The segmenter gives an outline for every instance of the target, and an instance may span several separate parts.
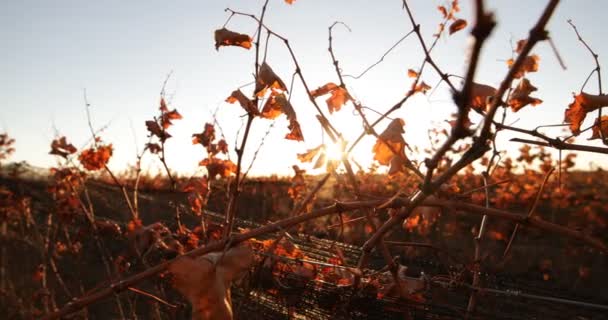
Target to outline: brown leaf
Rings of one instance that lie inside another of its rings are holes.
[[[449,28],[449,33],[450,35],[463,29],[467,26],[467,21],[463,19],[458,19],[451,24]]]
[[[171,120],[178,120],[183,118],[175,108],[174,110],[170,111],[163,112],[161,116],[161,124],[165,130],[169,128],[172,124]]]
[[[192,140],[192,144],[200,144],[206,148],[209,147],[212,141],[215,140],[215,129],[212,123],[206,123],[204,129],[205,130],[201,133],[196,134],[192,134],[193,139]]]
[[[65,136],[63,136],[59,138],[52,141],[51,146],[51,150],[49,154],[57,155],[62,157],[66,159],[68,155],[73,154],[78,150],[72,145],[73,144],[67,142],[67,140]]]
[[[259,97],[264,95],[266,89],[270,88],[279,89],[283,91],[288,91],[283,81],[277,76],[269,65],[265,61],[259,69],[258,76],[256,80],[255,94]]]
[[[145,122],[147,129],[152,135],[157,137],[163,142],[167,139],[171,137],[171,135],[160,127],[160,126],[156,121],[152,120],[149,120]]]
[[[215,35],[215,46],[217,51],[220,46],[239,46],[248,49],[250,49],[252,45],[252,38],[245,34],[236,33],[225,28],[215,30],[214,37]]]
[[[419,92],[425,94],[429,89],[430,91],[431,87],[423,81],[419,82],[414,89],[414,92]]]
[[[404,130],[403,128],[405,123],[403,119],[398,118],[393,120],[379,137],[373,147],[372,151],[374,154],[374,160],[378,161],[381,165],[391,165],[389,172],[390,176],[399,172],[405,172],[405,167],[406,156],[404,151],[406,143],[403,137]],[[395,158],[401,158],[396,160]]]
[[[334,83],[330,82],[312,91],[311,92],[311,96],[315,98],[326,94],[331,93],[331,95],[326,101],[328,108],[329,112],[332,113],[335,111],[339,111],[346,102],[351,99],[350,95],[346,89],[339,86]]]
[[[312,149],[309,149],[304,153],[297,154],[297,157],[300,162],[311,162],[319,153],[324,147],[323,143],[317,147]]]
[[[338,87],[339,86],[332,82],[330,82],[312,91],[311,92],[311,96],[315,98],[326,94],[338,88]]]
[[[297,120],[290,120],[290,123],[288,127],[290,131],[285,137],[285,139],[299,141],[304,141],[303,135],[299,124]]]
[[[344,104],[349,100],[352,99],[347,91],[347,90],[341,87],[339,87],[334,90],[333,90],[331,95],[326,101],[330,114],[334,112],[335,111],[339,111]]]
[[[538,89],[531,84],[528,79],[522,77],[517,87],[513,91],[508,100],[508,104],[514,112],[518,111],[522,108],[529,104],[533,106],[542,103],[542,100],[530,96],[531,93]]]
[[[236,173],[237,167],[232,161],[228,160],[224,160],[216,158],[207,158],[199,162],[199,166],[205,166],[208,172],[208,176],[212,179],[219,175],[224,178]]]
[[[593,95],[582,92],[575,96],[575,100],[568,107],[565,112],[565,116],[564,123],[570,123],[570,129],[573,134],[576,135],[580,134],[580,127],[588,112],[590,112],[602,107],[608,106],[608,95]]]
[[[539,67],[539,62],[540,58],[539,56],[534,54],[534,55],[527,56],[524,60],[520,69],[515,72],[514,78],[518,79],[524,76],[526,72],[534,72],[538,71]],[[507,62],[508,67],[511,68],[516,60],[510,58]]]
[[[253,262],[253,252],[249,247],[241,246],[229,249],[225,253],[219,252],[210,253],[198,258],[193,258],[186,256],[180,257],[168,267],[168,271],[173,275],[172,285],[189,300],[192,306],[193,319],[208,319],[221,320],[232,319],[233,315],[230,290],[232,282],[238,280],[250,267]]]
[[[250,100],[240,89],[232,92],[231,94],[225,101],[232,104],[238,101],[242,108],[247,112],[251,114],[256,116],[260,114],[259,111],[254,104],[252,100]]]
[[[439,10],[442,15],[444,19],[448,17],[448,12],[445,6],[438,6],[437,9]]]
[[[608,116],[602,116],[601,119],[601,125],[598,117],[598,120],[597,118],[594,125],[592,128],[592,137],[588,139],[590,140],[599,139],[608,137]]]
[[[490,86],[473,82],[472,86],[471,93],[470,107],[480,112],[486,111],[486,106],[489,98],[496,94],[496,89]]]
[[[86,149],[81,152],[78,159],[85,168],[85,169],[93,171],[101,169],[105,167],[112,155],[113,151],[112,145],[111,144],[107,145],[101,145],[94,148]]]
[[[408,69],[408,77],[412,78],[416,78],[418,77],[418,73],[414,70],[412,69]]]

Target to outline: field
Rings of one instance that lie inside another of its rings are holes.
[[[605,158],[608,153],[608,96],[603,92],[600,52],[608,49],[592,30],[605,27],[591,17],[608,7],[583,5],[550,0],[542,2],[473,0],[466,5],[457,0],[376,2],[336,0],[325,2],[322,10],[310,0],[262,0],[214,13],[220,1],[195,2],[173,6],[75,4],[70,10],[12,3],[6,6],[11,19],[27,12],[29,18],[9,26],[9,47],[18,47],[17,59],[0,59],[0,69],[18,70],[9,81],[0,79],[0,86],[9,88],[0,117],[0,316],[9,319],[183,319],[206,320],[259,319],[545,319],[608,320],[608,175]],[[178,67],[166,75],[152,101],[139,96],[159,66],[174,59]],[[54,95],[94,78],[78,105],[72,96]],[[53,137],[41,131],[39,118],[52,118]],[[207,30],[204,44],[187,30]],[[200,67],[183,66],[182,59]],[[134,145],[128,147],[129,129]]]

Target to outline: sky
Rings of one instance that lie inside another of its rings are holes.
[[[191,134],[201,132],[214,112],[232,151],[239,131],[246,118],[241,107],[223,102],[233,90],[253,80],[255,51],[236,47],[214,48],[213,31],[222,27],[228,17],[225,8],[259,15],[263,0],[223,1],[67,1],[22,0],[0,2],[0,102],[0,129],[16,139],[14,161],[26,161],[37,166],[54,166],[58,160],[49,154],[51,141],[59,133],[80,149],[90,140],[84,100],[86,90],[94,128],[104,128],[100,135],[115,148],[109,167],[119,171],[135,161],[135,152],[146,143],[145,121],[157,115],[160,89],[170,72],[166,90],[172,108],[176,108],[183,116],[169,131],[173,136],[167,143],[167,161],[170,167],[183,174],[194,172],[206,154],[201,146],[191,144]],[[328,26],[337,20],[346,23],[350,30],[338,25],[334,31],[334,49],[344,74],[358,74],[381,57],[383,53],[412,28],[399,0],[368,1],[358,0],[297,0],[290,6],[282,0],[270,0],[264,22],[273,30],[289,39],[307,82],[312,88],[337,80],[328,51]],[[568,69],[562,70],[548,42],[539,43],[532,52],[540,56],[540,72],[529,74],[528,79],[539,89],[535,94],[543,103],[508,115],[507,122],[530,129],[542,124],[560,124],[563,119],[563,112],[594,66],[593,61],[566,21],[572,18],[585,39],[600,56],[600,64],[608,51],[602,14],[608,10],[608,1],[562,1],[547,28]],[[298,142],[282,139],[288,131],[285,117],[278,118],[260,148],[260,143],[273,121],[255,119],[243,162],[248,166],[256,150],[260,149],[251,170],[251,175],[291,175],[291,166],[298,163],[295,155],[320,144],[324,136],[315,118],[316,113],[300,82],[296,81],[291,99],[306,141]],[[475,81],[497,87],[507,71],[506,60],[511,57],[511,43],[526,37],[547,2],[538,0],[486,0],[489,9],[495,13],[498,24],[484,48]],[[419,67],[422,57],[417,38],[410,36],[386,56],[384,61],[360,79],[345,79],[349,92],[365,106],[384,112],[403,97],[411,83],[406,70]],[[430,96],[416,95],[392,116],[405,119],[405,138],[408,143],[425,147],[428,143],[427,130],[445,121],[455,110],[448,87],[441,84]],[[446,73],[463,74],[466,69],[470,27],[451,36],[442,37],[432,55]],[[431,42],[442,17],[436,8],[448,1],[409,0],[427,43]],[[295,68],[284,45],[275,38],[270,38],[267,62],[288,84]],[[361,133],[362,124],[350,105],[328,117],[349,142]],[[354,158],[365,167],[371,163],[374,139],[368,136],[354,151]],[[256,29],[254,21],[245,17],[234,17],[227,25],[228,29],[252,35]],[[607,163],[599,156],[580,153],[578,167],[586,169]],[[519,145],[507,141],[515,135],[501,133],[497,147],[514,155]],[[472,22],[472,1],[461,0],[461,11],[457,16]],[[428,67],[421,78],[433,87],[438,82],[438,76]],[[148,158],[143,166],[153,171],[159,167],[158,161]],[[576,139],[578,143],[599,144],[587,141],[589,131]],[[596,81],[592,81],[585,91],[597,94]],[[388,124],[388,120],[377,126],[381,132]],[[588,117],[584,127],[592,124],[594,117]],[[325,109],[324,98],[318,98],[319,105]],[[375,119],[376,113],[367,110],[368,117]],[[249,86],[242,89],[250,94],[254,87]],[[237,160],[233,150],[230,159]],[[553,128],[552,135],[561,134]]]

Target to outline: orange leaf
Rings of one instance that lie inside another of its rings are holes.
[[[238,246],[222,252],[212,252],[198,258],[183,256],[177,259],[169,265],[168,270],[172,275],[172,285],[183,295],[187,298],[192,305],[192,317],[196,319],[231,319],[233,315],[230,290],[232,282],[237,280],[247,272],[254,260],[253,252],[248,246]]]
[[[101,169],[105,167],[112,155],[113,151],[112,145],[110,144],[108,145],[101,145],[95,148],[86,149],[82,151],[78,158],[81,163],[85,168],[85,169],[93,171]]]
[[[232,104],[238,101],[242,108],[249,113],[253,115],[259,115],[259,111],[254,104],[252,100],[251,100],[243,94],[241,90],[240,89],[232,92],[231,94],[225,101]]]
[[[588,112],[590,112],[602,107],[608,106],[608,95],[593,95],[582,92],[575,96],[575,100],[568,107],[565,112],[565,118],[563,122],[570,123],[570,129],[573,134],[576,135],[580,134],[580,127]]]
[[[448,17],[448,13],[446,8],[444,7],[446,6],[438,6],[437,8],[440,12],[442,14],[443,18],[447,18]]]
[[[539,62],[540,58],[539,56],[534,54],[534,55],[527,56],[524,60],[520,69],[515,72],[514,78],[518,79],[519,78],[523,77],[526,72],[534,72],[538,71],[539,67]],[[514,59],[510,59],[506,61],[509,68],[515,63]]]
[[[451,35],[463,29],[467,26],[467,21],[463,19],[458,19],[451,24],[449,28],[449,34]]]
[[[192,140],[192,144],[200,144],[205,147],[209,147],[212,141],[215,140],[215,130],[213,124],[209,123],[206,123],[204,129],[205,130],[201,133],[196,134],[192,134],[193,139]]]
[[[403,119],[398,118],[393,120],[380,136],[373,147],[372,151],[374,154],[374,160],[378,161],[381,165],[391,165],[389,171],[389,175],[392,175],[398,172],[405,172],[404,164],[405,165],[406,158],[404,150],[406,143],[402,135],[405,132],[403,128],[405,123]]]
[[[593,132],[592,133],[592,137],[588,140],[600,139],[603,137],[608,137],[608,116],[602,116],[601,119],[601,125],[599,119],[596,119],[594,126],[592,128]]]
[[[294,0],[285,0],[285,4],[286,3],[290,5],[291,5],[296,1]]]
[[[304,141],[303,135],[299,124],[297,120],[291,120],[289,126],[287,127],[291,130],[290,131],[285,137],[285,139],[299,141]]]
[[[408,77],[412,78],[416,78],[418,77],[418,73],[414,70],[412,69],[408,69]]]
[[[216,158],[207,158],[199,162],[199,166],[205,166],[208,172],[209,178],[214,179],[218,175],[225,178],[232,174],[236,173],[237,167],[232,161],[228,160],[224,160]]]
[[[152,135],[158,137],[161,141],[165,141],[167,139],[171,137],[171,135],[160,127],[160,126],[156,121],[152,120],[149,120],[145,122],[147,129]]]
[[[332,82],[330,82],[312,91],[311,92],[311,96],[315,98],[326,94],[338,88],[338,87],[339,86]]]
[[[300,162],[311,162],[324,147],[323,143],[317,147],[312,149],[308,149],[305,153],[297,154],[297,157]]]
[[[414,90],[415,92],[419,92],[424,94],[429,90],[432,88],[423,81],[422,81],[417,85],[416,86]]]
[[[344,104],[349,100],[352,99],[347,91],[347,90],[341,87],[339,87],[334,90],[333,90],[331,95],[326,101],[330,114],[334,112],[335,111],[339,111]]]
[[[258,76],[256,80],[256,85],[254,93],[258,96],[263,96],[265,89],[270,88],[279,89],[283,91],[288,91],[283,81],[277,76],[269,65],[265,61],[259,69]]]
[[[478,112],[482,112],[486,110],[486,105],[489,99],[496,93],[496,89],[490,86],[482,84],[474,83],[473,81],[471,94],[470,107],[478,111]]]
[[[527,105],[530,104],[534,106],[538,104],[542,103],[542,100],[536,98],[530,97],[530,94],[538,89],[531,84],[528,79],[522,78],[517,87],[513,91],[508,100],[508,104],[515,113]]]
[[[225,28],[215,30],[214,37],[215,35],[215,46],[217,51],[220,46],[239,46],[248,49],[250,49],[252,45],[252,38],[245,34],[236,33]]]
[[[65,136],[61,136],[63,137],[56,139],[52,141],[50,154],[56,155],[60,156],[64,158],[67,158],[67,156],[76,152],[77,150],[72,144],[67,142],[67,140]]]

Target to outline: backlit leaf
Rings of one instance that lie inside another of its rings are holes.
[[[538,89],[531,84],[528,79],[522,77],[517,87],[513,91],[508,100],[508,104],[514,112],[518,111],[522,108],[529,104],[533,106],[542,103],[542,100],[530,96],[531,93]]]
[[[608,95],[593,95],[582,92],[580,94],[576,95],[574,101],[568,107],[565,112],[564,122],[570,124],[570,129],[573,134],[576,135],[580,134],[580,127],[588,112],[594,111],[601,107],[608,106]]]
[[[450,35],[463,29],[467,26],[467,21],[463,19],[459,19],[451,23],[449,29],[449,33]]]
[[[608,137],[608,116],[602,116],[601,119],[601,125],[599,119],[596,119],[594,126],[592,128],[592,137],[588,140],[600,139],[603,137]]]
[[[256,80],[255,94],[262,97],[266,89],[271,88],[275,89],[279,89],[283,91],[288,91],[283,81],[277,76],[269,65],[265,61],[259,69],[258,76]]]
[[[259,115],[259,111],[254,104],[253,101],[243,94],[243,93],[240,89],[232,92],[231,94],[225,101],[232,104],[238,101],[242,108],[247,112],[253,115]]]
[[[214,37],[215,35],[215,46],[217,51],[220,46],[239,46],[248,49],[250,49],[252,45],[252,39],[248,35],[235,32],[229,30],[225,28],[215,30]]]

